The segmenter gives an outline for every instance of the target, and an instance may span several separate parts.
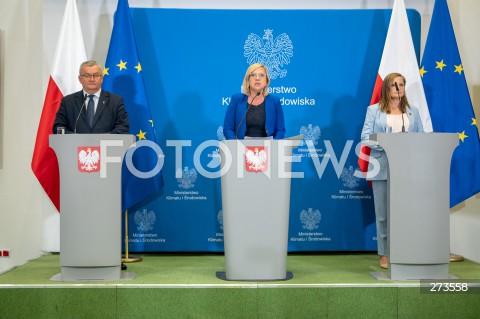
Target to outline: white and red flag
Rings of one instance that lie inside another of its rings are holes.
[[[42,112],[38,128],[35,146],[31,164],[32,170],[52,202],[59,212],[60,206],[59,174],[57,158],[54,152],[49,146],[49,136],[52,132],[53,123],[62,98],[66,95],[79,91],[82,87],[78,80],[78,72],[80,64],[88,59],[87,57],[76,2],[76,0],[67,0],[66,6],[57,45],[51,73],[49,80]]]
[[[379,102],[381,89],[383,83],[383,79],[390,73],[398,72],[404,76],[406,80],[406,85],[405,89],[409,104],[418,108],[425,132],[432,132],[432,125],[424,90],[419,70],[419,66],[415,52],[406,10],[404,0],[395,0],[390,21],[385,44],[370,104],[374,104]],[[359,158],[359,165],[362,172],[366,172],[368,168],[368,162]],[[369,156],[370,150],[368,147],[362,146],[362,152]]]

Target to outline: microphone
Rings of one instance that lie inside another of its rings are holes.
[[[403,112],[402,110],[402,133],[405,133],[404,119]],[[398,97],[400,98],[400,102],[401,102],[401,98],[399,94],[399,88],[397,84],[397,82],[394,82],[395,87],[397,92]]]
[[[246,116],[250,108],[253,104],[253,102],[257,96],[259,96],[261,92],[257,92],[255,96],[253,98],[250,104],[248,104],[248,98],[247,101],[248,106],[247,109],[244,115],[238,125],[235,131],[235,139],[237,139],[237,135],[238,131],[239,128]]]
[[[85,105],[85,102],[88,96],[89,95],[85,94],[81,109],[80,110],[80,111],[76,119],[74,129],[74,134],[76,134],[76,130],[78,121],[82,111]]]

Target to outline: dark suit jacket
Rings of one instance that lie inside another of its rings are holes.
[[[67,133],[74,133],[76,128],[76,133],[91,134],[99,134],[103,133],[118,134],[129,134],[129,124],[128,115],[125,109],[122,97],[102,89],[93,121],[93,126],[91,129],[87,121],[86,105],[82,107],[84,101],[83,90],[76,93],[71,94],[64,97],[57,112],[53,127],[53,133],[57,134],[57,127],[65,127]],[[79,117],[80,110],[81,113]]]

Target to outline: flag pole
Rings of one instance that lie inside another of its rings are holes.
[[[137,257],[129,256],[128,235],[128,210],[125,210],[125,215],[124,213],[125,219],[125,256],[126,257],[122,258],[122,262],[127,263],[138,262],[142,261],[142,257]]]
[[[460,262],[465,260],[463,256],[461,255],[454,254],[450,253],[450,262]]]

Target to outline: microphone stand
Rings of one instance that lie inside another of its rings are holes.
[[[82,105],[82,106],[76,119],[74,129],[74,134],[76,134],[77,128],[77,124],[82,111],[85,105],[85,102],[88,96],[87,94],[84,95],[84,99]]]
[[[402,119],[402,131],[400,132],[405,133],[404,118],[403,113],[403,109],[402,111],[401,106],[402,98],[399,93],[399,89],[397,83],[398,82],[394,82],[395,87],[397,92],[398,98],[399,96],[399,103],[402,114],[401,113]]]

